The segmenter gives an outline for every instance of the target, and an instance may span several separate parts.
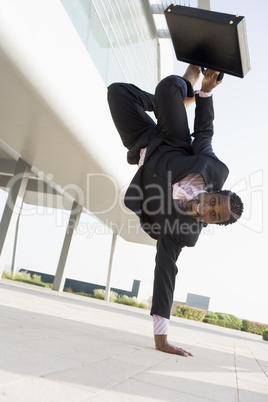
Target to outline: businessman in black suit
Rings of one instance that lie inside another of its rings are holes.
[[[141,225],[144,231],[157,241],[153,297],[151,313],[153,317],[155,345],[157,350],[184,356],[192,356],[191,353],[170,344],[167,339],[168,327],[177,271],[176,261],[183,247],[191,247],[195,245],[201,231],[208,224],[226,225],[234,222],[241,216],[243,209],[242,200],[234,193],[221,189],[229,173],[227,166],[217,158],[212,149],[213,123],[214,118],[212,90],[222,82],[217,81],[219,73],[208,69],[204,73],[201,90],[194,92],[193,88],[202,73],[200,67],[189,65],[183,77],[174,75],[166,77],[157,86],[154,95],[144,91],[131,84],[115,83],[108,87],[108,101],[113,119],[124,145],[128,150],[127,158],[129,163],[138,165],[138,170],[125,194],[125,205],[139,216]],[[187,118],[186,107],[196,101],[194,132],[190,135]],[[157,123],[145,112],[154,111]]]

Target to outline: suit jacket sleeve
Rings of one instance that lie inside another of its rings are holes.
[[[152,304],[151,315],[155,314],[169,319],[173,300],[173,296],[175,285],[175,280],[178,270],[176,264],[177,260],[182,248],[176,241],[174,237],[168,234],[162,234],[157,241],[157,247],[155,271],[153,294],[153,300]]]
[[[212,138],[214,133],[214,129],[213,125],[214,115],[213,100],[212,96],[207,98],[203,98],[196,95],[196,105],[194,127],[194,131],[192,135],[194,137],[193,146],[194,154],[199,154],[206,155],[212,157],[217,158],[213,151],[212,146]]]

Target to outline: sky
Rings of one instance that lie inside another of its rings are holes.
[[[251,69],[243,79],[226,75],[221,85],[214,90],[215,130],[213,145],[215,153],[229,168],[230,174],[224,187],[238,193],[244,201],[245,209],[243,217],[236,224],[225,227],[209,226],[201,235],[195,248],[184,248],[177,262],[179,272],[177,276],[174,300],[185,302],[188,292],[210,297],[209,310],[228,313],[247,319],[268,324],[267,301],[267,261],[266,250],[268,237],[267,228],[267,177],[268,159],[266,155],[268,136],[266,125],[266,116],[268,108],[265,71],[268,64],[267,39],[267,20],[268,4],[267,0],[258,0],[254,2],[247,0],[211,0],[211,10],[245,16],[247,30]],[[21,219],[16,260],[16,267],[55,274],[69,213],[25,205]],[[107,274],[110,248],[112,237],[111,232],[92,217],[82,214],[70,251],[67,268],[67,276],[76,279],[105,285]],[[152,294],[155,251],[154,247],[129,243],[118,237],[116,245],[111,283],[114,287],[130,290],[134,279],[142,281],[138,300],[147,300]],[[182,75],[186,67],[184,63],[176,62],[173,66],[173,51],[168,41],[161,46],[164,59],[170,62],[163,64],[163,76],[174,73]],[[193,123],[194,113],[194,104],[187,110],[190,127]],[[0,214],[3,211],[6,193],[0,191]]]

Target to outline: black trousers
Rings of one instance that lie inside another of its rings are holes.
[[[128,150],[128,163],[138,163],[139,157],[140,149],[148,145],[152,139],[158,136],[164,139],[164,142],[176,147],[181,146],[185,148],[191,147],[191,139],[186,111],[183,101],[187,96],[194,96],[194,92],[190,82],[178,76],[173,75],[165,78],[157,85],[154,95],[144,91],[131,84],[119,83],[112,84],[108,89],[108,100],[113,120],[121,137],[123,144]],[[158,260],[157,264],[161,269],[156,272],[154,287],[153,306],[151,313],[169,317],[171,307],[172,303],[176,272],[166,271],[165,267],[168,259],[176,260],[176,256],[170,255],[170,251],[168,247],[162,247],[162,252],[158,254]],[[145,111],[153,111],[157,119],[156,123]],[[158,249],[167,240],[163,239],[160,245],[158,241]],[[171,261],[171,266],[177,271],[176,267]],[[163,252],[166,248],[166,253]]]
[[[175,75],[171,75],[160,81],[155,90],[154,95],[142,90],[133,84],[121,83],[117,83],[111,84],[108,88],[108,101],[112,117],[124,145],[128,150],[127,158],[129,163],[134,164],[138,163],[140,149],[148,145],[151,139],[157,136],[164,138],[166,142],[176,147],[183,144],[190,146],[191,142],[187,116],[183,101],[187,96],[191,97],[194,96],[194,91],[189,81],[181,77]],[[154,121],[145,111],[154,112],[157,122]]]

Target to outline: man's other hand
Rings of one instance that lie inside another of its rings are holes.
[[[215,87],[219,85],[222,81],[217,81],[218,75],[219,77],[220,72],[209,69],[205,69],[203,73],[204,77],[203,76],[201,91],[204,92],[211,92]]]

